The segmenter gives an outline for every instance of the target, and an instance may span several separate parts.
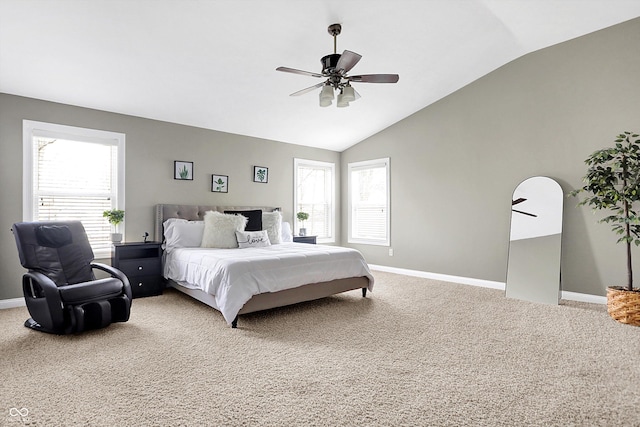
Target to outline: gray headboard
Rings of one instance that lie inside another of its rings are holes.
[[[163,222],[170,218],[179,218],[189,220],[203,220],[205,213],[210,210],[221,212],[232,210],[249,210],[260,209],[267,212],[281,209],[276,207],[258,207],[236,206],[222,206],[200,205],[156,204],[155,225],[155,241],[163,241]]]

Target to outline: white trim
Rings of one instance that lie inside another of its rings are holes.
[[[71,126],[28,120],[23,120],[23,196],[22,200],[23,208],[23,221],[34,221],[34,215],[34,165],[33,161],[34,153],[34,136],[41,136],[62,138],[76,141],[96,143],[117,147],[117,183],[116,198],[114,208],[125,210],[125,183],[126,135],[122,133]],[[108,251],[95,251],[96,258],[101,259],[110,256]],[[118,226],[117,231],[125,235],[126,220]]]
[[[570,300],[580,302],[584,302],[598,304],[602,304],[607,305],[607,296],[601,296],[586,294],[572,292],[566,291],[561,291],[561,299]]]
[[[20,297],[22,298],[17,298],[0,300],[0,309],[7,309],[26,306],[26,303],[24,297]]]
[[[471,278],[419,271],[379,265],[369,264],[370,269],[381,271],[405,275],[449,282],[495,289],[505,291],[506,287],[504,282],[498,282]],[[561,299],[582,302],[598,304],[607,304],[607,297],[601,296],[564,291],[561,291]]]
[[[457,283],[501,290],[505,291],[505,283],[471,278],[434,273],[399,268],[377,265],[368,264],[370,268],[376,270],[411,276],[444,281]]]

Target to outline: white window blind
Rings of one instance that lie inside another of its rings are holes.
[[[124,179],[124,135],[108,132],[43,123],[25,121],[24,127],[25,137],[25,199],[24,219],[29,221],[80,220],[86,231],[96,258],[106,258],[110,256],[111,244],[111,233],[115,231],[103,215],[104,210],[117,209],[124,209],[123,183]],[[121,224],[119,232],[123,232]]]
[[[302,211],[309,214],[309,219],[304,222],[304,226],[307,230],[307,235],[316,235],[318,242],[327,243],[335,241],[335,219],[334,198],[335,176],[335,165],[332,163],[299,159],[294,159],[295,181],[294,232],[296,233],[303,224],[295,218],[295,214]]]
[[[349,231],[348,242],[353,243],[363,243],[389,246],[390,242],[390,222],[389,207],[390,203],[389,168],[389,158],[347,164],[348,165],[349,217]]]

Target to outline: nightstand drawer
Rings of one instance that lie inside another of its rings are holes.
[[[160,295],[162,292],[163,283],[161,277],[157,275],[150,275],[148,276],[129,277],[128,276],[129,280],[133,298],[155,295]]]
[[[134,277],[153,275],[161,275],[161,262],[159,258],[139,258],[141,259],[120,260],[118,268],[131,280]]]
[[[294,236],[293,239],[294,242],[301,243],[316,244],[316,240],[317,236]]]

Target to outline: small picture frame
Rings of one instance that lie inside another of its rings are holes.
[[[253,179],[254,182],[263,183],[267,183],[268,181],[268,168],[266,167],[258,166],[254,166],[254,170]]]
[[[228,193],[228,176],[224,175],[220,175],[214,174],[212,176],[212,184],[211,191],[213,192]]]
[[[185,161],[174,161],[174,179],[179,180],[193,180],[193,162]]]

